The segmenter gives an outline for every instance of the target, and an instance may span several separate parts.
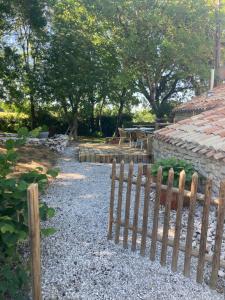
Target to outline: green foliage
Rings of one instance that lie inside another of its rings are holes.
[[[14,299],[22,299],[23,291],[26,285],[28,277],[27,268],[22,261],[18,251],[18,246],[20,242],[26,240],[28,236],[27,196],[27,189],[30,183],[38,183],[40,191],[44,190],[48,182],[48,177],[57,176],[57,170],[49,170],[47,175],[40,173],[40,168],[36,170],[20,175],[19,178],[13,178],[12,173],[18,158],[17,151],[13,148],[24,144],[26,138],[29,134],[28,130],[22,127],[17,134],[21,137],[19,141],[8,140],[5,145],[6,149],[6,154],[0,154],[0,197],[1,201],[0,210],[0,299],[4,299],[8,296]],[[50,217],[54,217],[54,209],[50,208],[44,203],[40,203],[40,214],[42,220],[46,220]],[[45,230],[42,234],[49,234],[54,233],[54,229],[50,228]]]
[[[134,113],[133,119],[133,122],[138,123],[151,123],[155,121],[155,115],[148,109],[145,109],[137,111]]]
[[[153,164],[152,169],[152,174],[155,178],[157,176],[157,172],[159,167],[161,166],[163,171],[162,176],[162,182],[163,184],[167,184],[169,170],[173,167],[174,173],[174,186],[178,188],[179,180],[179,176],[181,171],[184,170],[186,174],[186,185],[189,189],[190,188],[190,184],[192,180],[192,176],[195,171],[193,166],[189,163],[184,160],[179,160],[175,158],[171,158],[167,159],[162,159]]]
[[[100,122],[98,128],[93,117],[101,119],[104,109],[116,110],[117,118],[116,127],[123,125],[123,114],[130,110],[145,98],[150,108],[159,119],[169,115],[176,99],[184,97],[184,93],[203,88],[208,84],[209,70],[214,62],[213,53],[215,26],[215,10],[214,1],[204,0],[180,0],[176,1],[166,0],[118,0],[114,1],[104,0],[61,0],[57,1],[33,0],[29,1],[9,0],[1,5],[0,32],[1,43],[0,52],[0,96],[6,104],[29,114],[30,120],[0,122],[0,130],[13,131],[22,126],[27,126],[29,121],[32,129],[46,124],[53,134],[57,131],[65,132],[69,126],[72,133],[76,136],[79,119],[85,119],[89,133],[102,130]],[[224,25],[224,8],[221,4],[220,15],[222,29]],[[15,40],[15,46],[10,42]],[[147,115],[140,116],[148,119]]]
[[[25,114],[21,113],[9,112],[0,112],[0,131],[12,132],[16,132],[19,128],[23,126],[27,126],[29,122],[29,116]]]

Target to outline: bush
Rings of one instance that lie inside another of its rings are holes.
[[[23,174],[18,178],[14,178],[12,174],[13,170],[18,158],[18,154],[15,148],[24,144],[25,139],[25,135],[29,133],[26,129],[21,129],[18,134],[22,139],[15,141],[9,140],[5,143],[6,153],[0,155],[0,196],[1,200],[0,213],[0,299],[6,299],[10,298],[15,299],[23,299],[24,289],[28,282],[28,269],[25,263],[24,263],[18,250],[18,246],[20,243],[28,238],[28,226],[27,203],[27,189],[30,183],[38,183],[41,191],[45,189],[48,182],[48,176],[55,176],[58,174],[54,171],[48,171],[48,174],[41,174],[41,169],[39,168],[30,172]],[[54,215],[54,210],[50,208],[44,203],[40,203],[40,215],[43,220]],[[47,233],[51,233],[55,230],[48,228]]]
[[[155,116],[149,109],[144,109],[139,111],[138,111],[134,113],[133,120],[134,123],[138,123],[142,124],[147,123],[151,123],[155,122],[156,117]]]
[[[191,182],[192,180],[192,176],[195,171],[193,166],[189,163],[184,160],[179,160],[175,158],[171,158],[167,159],[162,159],[153,164],[152,169],[152,174],[155,178],[157,175],[158,169],[161,165],[163,171],[162,176],[162,182],[163,184],[167,184],[168,174],[170,169],[173,168],[174,172],[174,187],[178,187],[179,183],[179,176],[181,171],[184,170],[186,174],[186,187],[190,187]]]
[[[56,117],[47,110],[43,110],[39,109],[37,113],[36,122],[36,126],[38,127],[42,127],[42,131],[48,131],[49,129],[50,135],[51,136],[52,136],[57,133],[58,134],[65,134],[66,131],[68,127],[68,120],[64,119],[59,116]]]
[[[27,127],[28,127],[29,123],[29,116],[25,114],[21,113],[7,112],[0,112],[0,131],[12,132],[16,132],[19,128],[24,126]]]

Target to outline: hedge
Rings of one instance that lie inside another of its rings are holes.
[[[29,116],[23,113],[7,112],[0,112],[0,131],[12,132],[16,132],[20,127],[28,127],[29,123]]]

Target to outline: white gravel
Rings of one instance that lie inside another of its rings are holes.
[[[141,258],[138,252],[133,253],[129,250],[124,250],[121,245],[115,245],[113,241],[107,241],[107,225],[110,188],[110,178],[111,166],[103,164],[79,163],[75,160],[74,149],[69,147],[59,162],[61,172],[58,178],[51,185],[43,200],[56,209],[56,216],[47,224],[58,229],[57,233],[52,236],[43,239],[42,246],[42,282],[43,299],[137,299],[192,299],[215,299],[225,299],[223,295],[209,289],[206,284],[200,285],[196,283],[194,279],[187,279],[180,273],[172,273],[169,268],[162,268],[158,262],[152,263],[147,257]]]

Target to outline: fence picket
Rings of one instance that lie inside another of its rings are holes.
[[[192,240],[194,228],[194,216],[196,204],[197,194],[198,178],[198,174],[196,173],[194,173],[192,177],[191,192],[190,203],[188,220],[187,231],[186,239],[185,252],[184,269],[183,274],[187,277],[191,276],[190,275],[191,251],[192,253]]]
[[[140,201],[140,196],[142,179],[143,169],[142,164],[139,164],[138,167],[138,172],[136,190],[135,200],[134,209],[133,224],[133,228],[132,241],[131,250],[134,251],[136,250],[137,230],[138,224],[138,216]]]
[[[132,187],[133,174],[133,170],[134,166],[133,161],[131,161],[129,167],[128,179],[127,186],[126,199],[125,216],[125,223],[123,239],[123,246],[124,248],[128,248],[128,231],[129,227],[130,213],[131,193]]]
[[[142,229],[141,248],[140,253],[143,257],[145,254],[146,245],[147,231],[148,219],[149,203],[150,199],[151,183],[151,169],[149,165],[147,166],[146,179],[145,186],[144,205],[143,212]]]
[[[209,211],[211,199],[212,189],[212,179],[208,179],[207,182],[205,192],[205,200],[203,210],[202,219],[201,230],[201,234],[199,252],[199,256],[197,270],[196,282],[201,283],[203,282],[203,276],[205,261],[206,244],[207,240],[207,234],[209,218]]]
[[[111,187],[110,202],[109,213],[108,230],[108,239],[112,239],[112,229],[114,216],[113,215],[114,208],[115,194],[115,187],[116,169],[116,161],[114,158],[112,165],[112,174]]]
[[[157,241],[158,223],[159,214],[160,202],[161,191],[162,177],[162,167],[159,167],[157,174],[156,188],[156,192],[154,208],[153,225],[152,234],[152,238],[150,252],[150,258],[153,262],[155,260],[156,246]]]
[[[39,206],[38,185],[36,184],[31,184],[28,189],[27,191],[28,205],[28,214],[29,230],[31,250],[31,260],[32,282],[32,299],[35,300],[40,300],[42,299],[41,290],[41,265],[40,242],[40,225]]]
[[[212,179],[207,179],[206,189],[204,195],[197,193],[198,181],[198,174],[194,173],[192,177],[191,191],[185,191],[185,180],[186,176],[184,171],[180,172],[179,188],[173,188],[174,174],[173,168],[169,170],[168,181],[167,185],[162,185],[162,168],[157,169],[157,183],[152,183],[150,166],[148,166],[145,181],[142,182],[143,169],[142,162],[138,166],[138,173],[136,181],[133,178],[134,163],[130,161],[128,177],[124,177],[124,160],[120,165],[120,174],[116,177],[116,161],[113,159],[112,172],[112,176],[108,230],[108,239],[112,238],[112,228],[115,223],[115,244],[119,243],[120,233],[121,227],[124,227],[123,238],[123,247],[128,249],[128,234],[130,229],[132,233],[131,251],[135,251],[137,246],[137,235],[141,234],[140,255],[145,256],[147,238],[151,238],[150,260],[155,260],[157,242],[162,243],[160,263],[163,267],[166,263],[167,257],[167,247],[173,247],[172,263],[171,268],[174,273],[177,269],[179,251],[184,252],[184,267],[183,274],[190,277],[191,259],[192,256],[198,258],[196,281],[202,284],[204,271],[205,261],[212,263],[212,269],[210,281],[210,287],[215,290],[216,287],[219,267],[225,268],[225,260],[220,260],[223,232],[225,217],[225,181],[220,182],[220,193],[218,199],[212,199]],[[206,253],[207,233],[209,221],[209,217],[210,205],[218,205],[218,212],[214,252],[213,256]],[[195,211],[197,199],[204,202],[202,217],[200,245],[199,249],[192,249],[192,241],[194,229],[194,225]],[[182,219],[182,212],[184,197],[190,197],[190,204],[188,218],[186,240],[185,244],[180,242],[180,238]],[[175,236],[173,240],[169,235],[169,228],[171,204],[173,194],[178,194],[178,202],[176,216]],[[158,226],[160,203],[161,193],[162,189],[167,191],[163,228],[163,233],[158,233]],[[156,186],[156,191],[154,207],[153,222],[152,233],[148,232],[149,205],[151,188]],[[144,187],[144,202],[142,222],[142,228],[138,227],[141,195],[141,187]],[[136,186],[133,215],[133,224],[130,224],[131,198],[132,187],[134,183]],[[127,181],[125,211],[125,217],[124,222],[121,217],[123,204],[123,183]],[[115,202],[115,180],[119,181],[117,211],[115,219],[113,215]]]
[[[119,242],[120,231],[121,223],[121,216],[122,202],[123,188],[124,170],[124,161],[121,161],[120,166],[120,176],[119,183],[118,196],[117,213],[117,220],[115,232],[115,243],[118,244]]]
[[[210,287],[215,290],[217,282],[218,272],[220,265],[220,261],[221,249],[223,233],[225,214],[225,181],[222,181],[220,185],[219,201],[218,210],[217,222],[216,233],[214,251],[213,259],[212,264],[212,269],[210,281]]]
[[[172,196],[172,190],[174,177],[174,173],[173,169],[171,169],[169,170],[168,179],[168,184],[166,201],[165,212],[164,216],[163,233],[162,244],[161,253],[161,257],[160,262],[162,266],[165,266],[166,264],[167,249],[168,243],[169,223],[170,217],[171,204]]]
[[[184,196],[184,192],[186,175],[184,170],[180,172],[179,183],[179,189],[178,200],[176,216],[175,235],[174,240],[174,244],[172,258],[172,271],[175,272],[177,271],[177,265],[179,252],[180,236],[181,229],[182,213],[183,204]]]

